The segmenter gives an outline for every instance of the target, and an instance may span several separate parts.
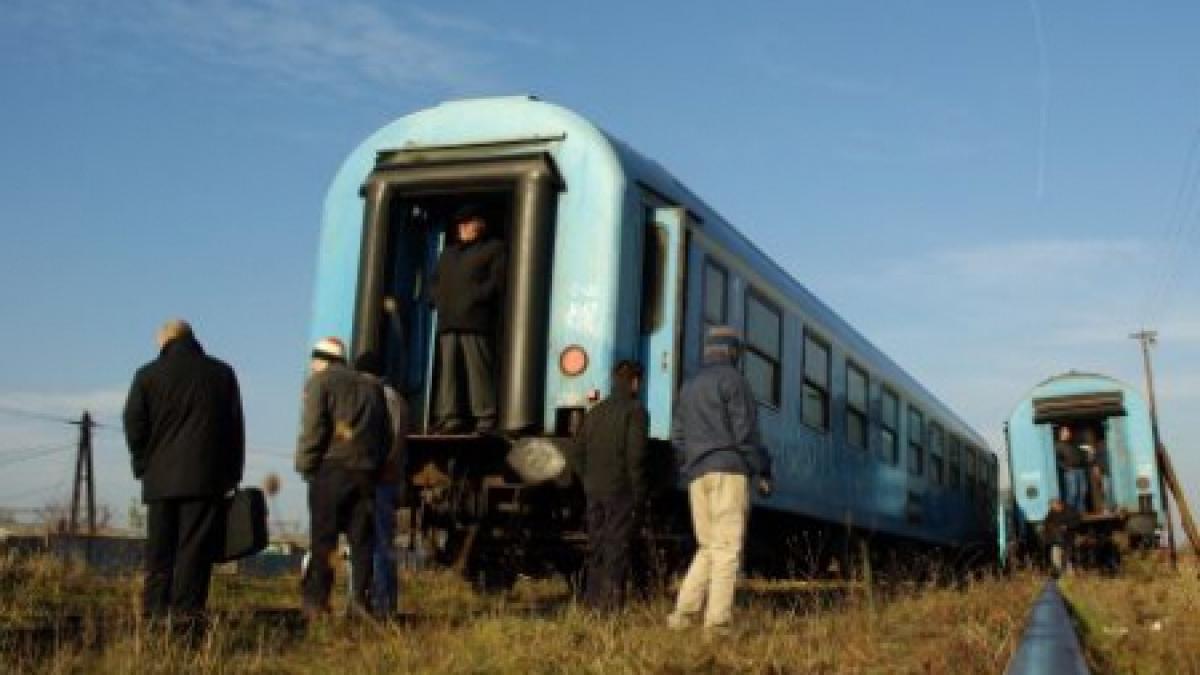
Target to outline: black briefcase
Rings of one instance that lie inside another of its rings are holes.
[[[238,487],[231,498],[224,500],[226,523],[223,549],[218,562],[230,562],[253,555],[263,550],[267,545],[269,540],[266,499],[262,490],[255,487]]]

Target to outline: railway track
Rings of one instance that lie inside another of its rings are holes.
[[[1089,675],[1089,671],[1077,633],[1069,611],[1055,581],[1049,580],[1044,586],[1030,613],[1018,647],[1006,669],[1006,675]]]

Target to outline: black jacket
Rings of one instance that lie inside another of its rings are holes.
[[[677,400],[672,421],[672,442],[681,457],[682,470],[689,481],[710,472],[741,473],[751,478],[771,476],[771,459],[762,444],[758,425],[757,404],[749,383],[733,364],[731,359],[708,357],[702,370],[684,385]]]
[[[469,243],[454,242],[447,246],[440,257],[431,280],[431,294],[437,310],[439,333],[492,334],[502,302],[506,270],[506,250],[503,242],[495,239],[484,239]]]
[[[331,363],[328,368],[310,376],[305,386],[295,468],[306,480],[311,478],[325,462],[334,463],[353,471],[375,472],[380,469],[392,445],[393,435],[384,391],[379,379],[365,376],[339,363]]]
[[[167,498],[219,496],[236,486],[243,476],[245,450],[243,417],[239,389],[234,370],[221,361],[207,356],[197,341],[181,338],[167,343],[158,358],[142,367],[134,376],[125,407],[123,421],[134,473],[143,482],[143,501]]]
[[[600,498],[623,494],[631,495],[637,504],[644,500],[647,488],[645,461],[648,432],[648,413],[640,401],[633,396],[627,385],[618,379],[612,394],[589,411],[581,424],[576,436],[575,458],[576,468],[589,498]]]
[[[1072,442],[1064,441],[1057,441],[1054,446],[1057,461],[1060,467],[1066,469],[1085,468],[1088,463],[1086,454],[1079,446]]]

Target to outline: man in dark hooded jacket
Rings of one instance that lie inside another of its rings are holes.
[[[143,610],[149,618],[164,618],[168,613],[185,618],[202,612],[207,602],[212,566],[221,551],[225,529],[223,496],[239,484],[244,470],[244,428],[240,395],[236,377],[231,367],[205,354],[187,321],[171,320],[158,331],[159,358],[139,369],[132,383],[124,410],[123,423],[135,477],[142,481],[142,497],[147,506],[146,576],[143,593]]]
[[[611,395],[588,412],[579,428],[576,438],[576,461],[587,499],[587,519],[589,544],[584,601],[596,610],[614,610],[623,606],[630,567],[630,555],[638,519],[638,512],[647,497],[645,459],[648,431],[648,413],[637,397],[643,368],[635,362],[623,360],[614,367]]]
[[[487,225],[481,210],[472,205],[459,210],[452,218],[453,236],[439,258],[431,282],[431,294],[438,313],[438,333],[439,367],[433,416],[434,428],[438,433],[483,432],[494,430],[497,422],[497,408],[494,378],[494,344],[497,321],[503,300],[506,269],[506,249],[503,241],[487,236]]]
[[[698,549],[679,590],[675,609],[667,621],[672,630],[685,628],[704,610],[704,627],[715,634],[731,631],[732,606],[750,505],[749,486],[753,481],[763,497],[771,493],[771,460],[761,442],[757,417],[757,404],[748,381],[736,367],[742,344],[736,330],[716,325],[705,339],[704,368],[685,384],[676,403],[672,426],[672,443],[682,457],[682,470],[689,483],[689,499]]]

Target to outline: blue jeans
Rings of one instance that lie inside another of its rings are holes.
[[[1063,468],[1063,499],[1066,505],[1080,513],[1086,512],[1086,502],[1088,479],[1087,470],[1083,468]]]
[[[374,522],[375,545],[373,556],[373,571],[371,595],[371,609],[378,615],[392,614],[396,609],[398,602],[397,553],[395,545],[395,503],[398,487],[394,484],[381,484],[376,487]]]

